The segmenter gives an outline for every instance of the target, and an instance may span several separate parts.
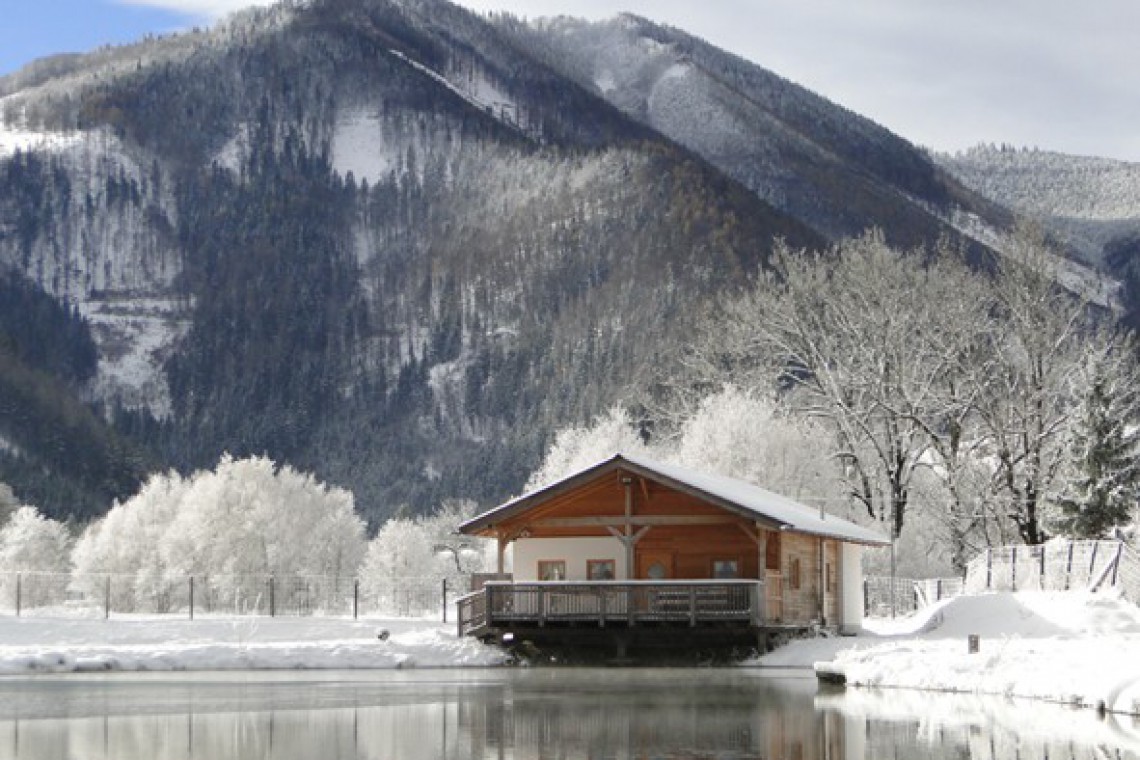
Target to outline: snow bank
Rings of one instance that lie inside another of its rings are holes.
[[[376,669],[422,667],[484,667],[504,664],[507,656],[500,650],[457,637],[454,626],[428,621],[392,620],[349,620],[314,618],[211,618],[194,620],[136,617],[112,620],[8,618],[0,619],[0,674],[48,672],[271,669]]]
[[[1019,592],[955,598],[901,620],[868,624],[869,634],[851,638],[828,638],[794,642],[758,660],[763,666],[802,667],[814,665],[817,671],[840,675],[852,686],[905,688],[1032,698],[1122,713],[1140,714],[1140,608],[1112,595],[1077,592]],[[980,636],[980,651],[970,655],[966,638],[972,634]]]

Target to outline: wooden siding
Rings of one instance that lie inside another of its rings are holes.
[[[636,552],[639,557],[646,554],[667,554],[673,557],[673,578],[681,580],[707,579],[712,577],[712,563],[719,559],[737,560],[740,578],[758,579],[758,550],[756,541],[748,536],[748,531],[755,535],[755,528],[742,519],[737,523],[725,525],[695,526],[662,526],[652,527],[637,545]]]
[[[782,542],[783,554],[782,560],[783,620],[796,622],[818,620],[820,616],[820,595],[821,585],[825,586],[825,607],[824,612],[828,625],[839,622],[840,608],[839,561],[839,543],[833,540],[822,540],[817,537],[802,534],[784,533]],[[823,548],[824,565],[821,579],[820,558],[820,548],[822,544]],[[798,563],[798,584],[795,570]]]

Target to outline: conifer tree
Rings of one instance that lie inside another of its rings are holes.
[[[1140,433],[1135,420],[1137,399],[1133,384],[1104,365],[1109,361],[1103,357],[1092,365],[1090,381],[1077,413],[1067,447],[1073,475],[1059,501],[1060,514],[1057,526],[1064,532],[1078,538],[1102,538],[1112,527],[1128,522],[1140,495]]]

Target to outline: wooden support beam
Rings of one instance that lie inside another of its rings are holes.
[[[748,526],[741,522],[740,518],[730,515],[632,515],[627,518],[616,516],[595,516],[541,519],[532,521],[528,524],[534,528],[548,528],[615,527],[624,528],[627,524],[631,527],[636,526],[688,526],[737,524],[748,533]]]

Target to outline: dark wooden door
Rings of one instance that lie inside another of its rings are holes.
[[[672,552],[655,551],[651,550],[637,553],[637,578],[644,580],[667,580],[674,578],[674,557]]]

